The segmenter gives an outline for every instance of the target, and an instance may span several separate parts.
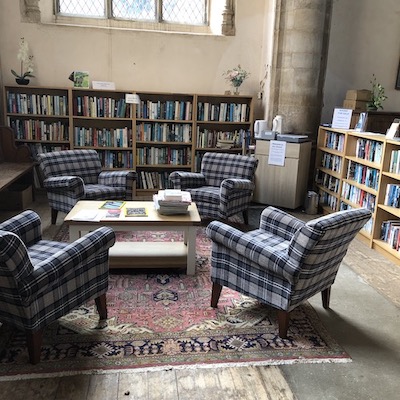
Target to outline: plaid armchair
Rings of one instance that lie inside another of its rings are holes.
[[[247,212],[249,204],[252,199],[254,187],[254,177],[258,162],[254,157],[245,156],[234,154],[208,152],[202,157],[201,169],[200,173],[177,171],[171,173],[169,179],[175,189],[181,189],[190,192],[193,201],[197,206],[201,217],[205,218],[220,219],[225,220],[234,214],[243,213],[245,221],[248,224],[248,217]]]
[[[39,154],[38,157],[39,164],[44,178],[43,186],[47,190],[47,194],[52,213],[52,224],[56,223],[58,211],[68,213],[78,201],[83,199],[90,200],[95,200],[122,199],[131,200],[135,192],[136,172],[131,170],[103,171],[99,157],[95,150],[66,150]]]
[[[108,249],[115,243],[115,235],[111,228],[102,227],[86,235],[72,243],[64,243],[42,240],[40,218],[35,212],[28,210],[0,224],[0,321],[14,326],[25,331],[27,338],[29,358],[31,363],[35,364],[39,362],[44,327],[88,301],[94,299],[101,319],[107,319],[106,294],[108,287]]]
[[[337,212],[313,220],[306,223],[274,207],[268,207],[262,212],[259,229],[244,233],[232,227],[217,221],[211,222],[206,229],[207,235],[212,240],[211,271],[211,279],[213,283],[211,305],[216,308],[223,285],[278,309],[279,336],[286,339],[289,323],[289,312],[315,294],[321,292],[324,308],[329,308],[330,292],[340,265],[347,251],[349,245],[358,232],[371,217],[371,212],[363,208]]]

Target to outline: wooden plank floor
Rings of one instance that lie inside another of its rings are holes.
[[[295,400],[294,396],[280,372],[278,367],[272,366],[269,367],[234,367],[202,368],[196,369],[192,368],[161,371],[127,372],[93,375],[80,375],[55,378],[32,379],[0,382],[1,399],[24,400],[131,400],[213,400]]]

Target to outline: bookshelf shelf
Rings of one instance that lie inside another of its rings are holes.
[[[7,124],[13,128],[18,142],[28,144],[34,156],[41,152],[79,148],[97,150],[104,169],[132,168],[137,170],[139,178],[137,195],[147,195],[168,186],[168,174],[174,170],[182,169],[190,171],[199,171],[202,156],[207,151],[216,151],[230,153],[245,153],[246,147],[252,139],[253,113],[253,98],[249,96],[173,93],[137,92],[139,104],[126,103],[126,94],[132,94],[132,90],[108,90],[22,86],[6,86],[4,92],[4,108]],[[236,141],[234,148],[217,148],[218,138],[224,141],[234,137]],[[214,140],[200,145],[200,136],[206,132],[215,136]]]

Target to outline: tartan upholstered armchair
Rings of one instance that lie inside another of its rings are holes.
[[[136,172],[131,170],[103,171],[99,157],[95,150],[66,150],[62,151],[38,154],[38,160],[44,179],[43,184],[47,194],[52,213],[52,224],[56,223],[58,211],[68,213],[78,201],[83,199],[90,200],[95,200],[122,199],[131,200],[136,188]]]
[[[245,156],[234,154],[206,152],[202,159],[200,173],[187,172],[183,171],[176,171],[170,174],[169,178],[174,188],[189,191],[193,201],[197,206],[201,217],[205,218],[220,219],[225,220],[234,214],[243,213],[245,219],[245,223],[248,223],[247,211],[253,195],[254,185],[254,177],[258,162],[254,157]]]
[[[256,299],[278,309],[279,337],[286,338],[289,325],[289,312],[315,294],[321,292],[324,308],[329,308],[330,292],[340,265],[347,251],[349,245],[358,232],[371,217],[371,212],[363,208],[338,212],[315,219],[306,223],[274,207],[268,207],[262,212],[259,229],[244,233],[221,222],[213,221],[207,227],[207,235],[212,239],[211,272],[211,279],[213,283],[211,305],[216,308],[222,287],[225,286]]]
[[[107,319],[106,294],[108,287],[108,249],[115,243],[115,234],[110,228],[102,227],[86,235],[72,243],[65,243],[42,240],[40,218],[35,212],[28,210],[0,224],[0,322],[9,324],[25,331],[27,339],[30,363],[37,364],[40,360],[43,329],[49,324],[90,300],[94,299],[101,319]]]

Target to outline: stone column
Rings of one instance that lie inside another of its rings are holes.
[[[40,17],[41,17],[40,13],[39,2],[41,0],[23,0],[20,2],[21,10],[21,14],[23,22],[28,22],[35,23],[40,22]]]
[[[222,34],[226,36],[234,36],[235,34],[235,15],[234,11],[233,0],[225,0],[225,6],[222,15],[223,18],[222,23]]]
[[[312,138],[316,138],[322,106],[322,93],[325,75],[327,52],[327,46],[329,34],[332,5],[332,0],[276,0],[274,38],[271,75],[271,83],[269,95],[269,108],[265,114],[267,119],[271,122],[275,115],[282,115],[284,119],[284,131],[307,134]]]

